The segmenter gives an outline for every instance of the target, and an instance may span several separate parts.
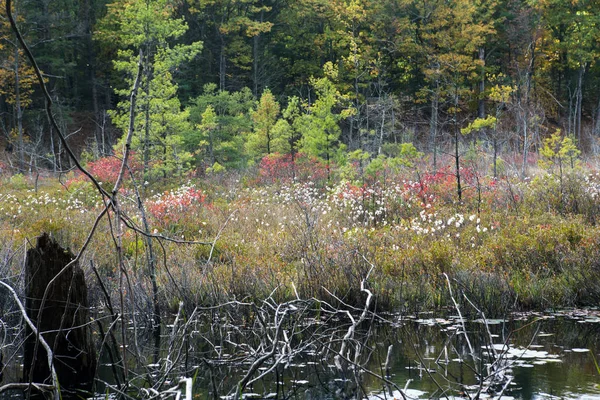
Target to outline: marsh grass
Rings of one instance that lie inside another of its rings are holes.
[[[162,240],[157,248],[161,302],[174,309],[180,300],[191,306],[214,304],[232,299],[259,299],[269,296],[276,287],[279,300],[313,297],[363,305],[364,299],[358,288],[370,268],[365,259],[377,266],[369,278],[380,310],[411,310],[448,306],[442,274],[451,276],[472,301],[484,308],[489,315],[499,315],[512,307],[539,308],[592,305],[600,301],[600,288],[595,284],[600,276],[600,233],[596,224],[600,201],[600,176],[592,170],[564,176],[560,185],[552,175],[544,174],[529,180],[477,178],[465,171],[466,189],[463,202],[457,204],[453,197],[454,183],[451,176],[443,171],[430,174],[388,174],[384,181],[373,181],[369,184],[341,181],[334,183],[318,182],[262,181],[236,173],[203,180],[193,179],[166,187],[145,187],[142,195],[153,233],[181,240],[214,243],[214,247],[203,244],[181,244]],[[36,191],[25,177],[17,179],[3,178],[0,211],[2,254],[13,254],[3,263],[2,276],[18,276],[25,246],[42,232],[49,232],[72,250],[80,247],[102,205],[88,182],[74,180],[65,186],[50,178],[41,180]],[[131,288],[142,307],[151,304],[145,242],[141,234],[126,229],[123,240]],[[93,263],[115,297],[117,266],[110,223],[102,221],[82,264],[86,269]],[[135,223],[142,220],[131,185],[123,191],[123,208]]]

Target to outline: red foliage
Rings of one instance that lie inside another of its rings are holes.
[[[122,157],[116,156],[108,156],[97,159],[96,161],[88,162],[86,167],[87,171],[99,181],[106,184],[113,184],[115,183],[121,168],[122,161]],[[130,177],[130,172],[134,174],[134,176],[139,175],[143,168],[142,163],[136,153],[131,152],[129,158],[128,163],[129,167],[126,171],[125,176],[125,181]],[[87,178],[82,174],[78,172],[75,177],[66,182],[68,187],[71,183],[85,181]]]
[[[314,182],[322,181],[327,179],[327,166],[314,157],[310,157],[300,153],[295,155],[292,161],[292,154],[280,154],[276,153],[263,157],[259,165],[259,182],[263,183],[288,182],[293,180],[301,182],[305,182],[309,181]]]
[[[207,196],[200,190],[193,187],[184,186],[175,191],[168,192],[156,197],[151,201],[146,204],[147,209],[151,215],[155,218],[157,224],[165,230],[177,224],[187,218],[195,216],[204,204]]]
[[[107,157],[103,157],[95,161],[88,163],[87,168],[89,172],[101,182],[114,184],[115,183],[122,164],[122,159],[114,156]],[[131,170],[134,174],[142,170],[142,164],[135,153],[131,153],[128,161],[129,169],[126,173],[128,177]]]

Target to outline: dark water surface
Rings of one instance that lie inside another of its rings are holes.
[[[252,376],[265,375],[244,389],[242,398],[274,399],[392,399],[469,398],[494,398],[515,399],[600,399],[600,310],[569,310],[560,312],[516,314],[505,320],[465,320],[464,325],[458,316],[423,313],[415,315],[385,315],[360,325],[347,345],[345,356],[353,362],[342,361],[337,366],[335,357],[351,324],[343,315],[323,321],[318,318],[291,318],[285,328],[290,334],[282,334],[277,342],[275,356],[262,363]],[[144,358],[129,357],[130,376],[137,376],[135,386],[127,393],[134,398],[186,398],[184,378],[193,378],[192,399],[232,399],[237,385],[257,358],[255,351],[268,351],[262,334],[258,334],[251,323],[234,325],[213,315],[213,324],[207,324],[207,319],[188,321],[178,340],[175,336],[173,325],[165,327],[163,345],[169,348],[162,351],[157,364],[152,365],[151,344],[149,337],[140,336],[136,345],[147,353]],[[112,377],[113,368],[104,353],[99,374],[97,398],[116,398],[115,392],[105,386],[116,383]],[[152,386],[143,380],[169,370],[168,379],[161,387],[161,395],[141,388]],[[4,382],[17,381],[22,366],[4,370]],[[286,342],[294,350],[288,358],[281,356]],[[6,392],[1,398],[22,398],[22,394]],[[164,388],[177,388],[168,394]]]
[[[466,336],[458,316],[436,317],[430,313],[408,316],[385,316],[386,322],[379,322],[363,328],[361,338],[367,338],[357,359],[363,367],[346,366],[341,372],[321,348],[312,348],[272,371],[265,378],[244,390],[244,398],[303,399],[402,399],[401,389],[406,398],[477,398],[494,398],[515,399],[600,399],[600,369],[596,362],[600,357],[600,313],[592,309],[539,314],[534,313],[513,315],[509,320],[472,320],[465,323]],[[247,365],[218,367],[215,363],[210,373],[203,367],[195,382],[194,395],[204,398],[229,398],[227,389],[235,386],[247,370]],[[387,377],[395,387],[385,383],[373,374]],[[387,371],[385,365],[390,345],[392,346]],[[271,364],[267,363],[260,370],[267,371]],[[220,384],[214,386],[215,378]]]

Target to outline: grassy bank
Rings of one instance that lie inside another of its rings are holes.
[[[310,297],[360,304],[365,300],[359,285],[372,268],[367,284],[375,295],[379,310],[414,310],[445,306],[450,302],[444,273],[476,304],[494,315],[516,308],[527,309],[595,305],[600,299],[600,233],[597,223],[600,207],[600,175],[589,168],[569,171],[561,176],[542,171],[531,179],[510,178],[494,179],[479,176],[466,168],[463,172],[464,191],[462,201],[457,201],[454,176],[448,171],[417,173],[413,170],[350,181],[306,178],[298,182],[257,173],[216,175],[202,179],[190,178],[176,184],[148,185],[140,190],[152,234],[178,240],[153,239],[161,301],[174,309],[180,300],[189,305],[213,304],[231,299],[261,299],[275,290],[275,298]],[[101,209],[101,200],[90,184],[74,176],[63,184],[51,176],[35,182],[24,176],[2,177],[0,220],[2,274],[18,285],[24,251],[42,231],[51,232],[64,245],[77,250],[82,244]],[[111,227],[106,219],[101,222],[81,263],[87,271],[93,298],[100,299],[98,283],[90,268],[94,265],[112,296],[118,296],[118,264]],[[147,244],[141,234],[125,228],[123,239],[130,293],[142,304],[150,304]],[[131,184],[123,193],[123,206],[132,223],[142,228],[142,215],[136,201],[136,191]]]

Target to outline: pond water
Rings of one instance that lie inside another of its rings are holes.
[[[145,365],[140,365],[141,358],[129,357],[130,375],[138,380],[128,392],[133,397],[158,398],[158,393],[146,389],[152,386],[145,382],[164,373],[166,380],[162,385],[161,398],[185,398],[185,384],[193,378],[193,399],[233,399],[236,388],[250,369],[254,369],[240,396],[249,399],[422,399],[439,398],[568,399],[600,399],[600,310],[572,310],[548,313],[513,314],[507,319],[470,319],[462,323],[458,316],[423,313],[415,315],[382,315],[355,325],[351,336],[348,331],[359,318],[336,314],[325,317],[320,314],[289,314],[285,324],[272,323],[285,314],[279,310],[271,315],[276,319],[269,322],[267,316],[248,315],[235,323],[224,314],[196,314],[185,321],[166,326],[163,332],[163,348],[157,362],[152,360],[151,341],[140,335],[135,346],[146,350]],[[97,388],[100,398],[117,398],[111,388],[113,367],[104,354]],[[19,372],[5,371],[5,381]],[[3,393],[3,398],[15,398],[15,393]],[[253,322],[261,319],[262,332]],[[143,334],[142,325],[135,328]]]
[[[244,390],[244,398],[303,399],[403,399],[402,393],[407,398],[474,398],[478,394],[483,398],[531,399],[600,399],[600,369],[597,364],[600,351],[600,313],[588,310],[538,314],[533,313],[514,315],[508,320],[474,320],[465,323],[466,336],[458,316],[436,317],[430,313],[408,316],[386,316],[386,320],[364,327],[362,338],[368,337],[356,362],[363,367],[348,366],[340,371],[331,357],[324,356],[322,349],[312,347],[267,375],[265,379]],[[213,378],[219,376],[220,388],[234,387],[248,369],[227,365],[224,370],[212,369]],[[228,398],[210,385],[210,374],[198,374],[194,392],[202,398]],[[388,376],[388,381],[396,385],[387,384],[373,375]],[[265,364],[260,370],[267,371],[271,365]]]

